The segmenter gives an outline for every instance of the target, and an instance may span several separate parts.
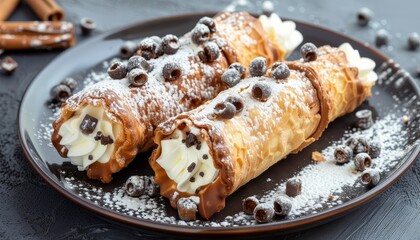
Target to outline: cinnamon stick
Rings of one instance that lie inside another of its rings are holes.
[[[33,9],[33,10],[39,18],[43,21],[62,21],[64,18],[64,12],[62,8],[53,0],[26,0],[27,5]]]
[[[67,22],[0,22],[0,49],[10,50],[33,49],[46,49],[65,48],[72,47],[75,43],[75,39],[74,28],[72,24]]]
[[[17,6],[19,4],[20,0],[0,0],[0,21],[3,21],[8,19],[8,18]]]

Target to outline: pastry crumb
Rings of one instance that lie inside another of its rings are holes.
[[[322,153],[318,152],[319,151],[316,151],[312,152],[312,160],[316,162],[321,162],[325,161],[325,159]]]

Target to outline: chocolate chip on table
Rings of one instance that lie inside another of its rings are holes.
[[[72,79],[74,78],[69,77],[65,78],[62,82],[61,80],[61,84],[63,84],[67,86],[71,89],[72,92],[76,89],[77,85],[77,84],[76,80]]]
[[[356,112],[355,115],[357,119],[357,124],[356,122],[357,127],[358,127],[362,129],[366,129],[370,128],[373,124],[372,113],[371,111],[367,109],[363,109]]]
[[[281,195],[276,197],[273,204],[273,208],[275,212],[276,215],[281,216],[287,216],[290,212],[292,208],[292,203],[291,199],[286,196],[281,196]]]
[[[229,69],[224,72],[221,77],[221,80],[225,83],[230,87],[232,87],[238,84],[241,79],[241,75],[236,69],[232,68],[233,69]]]
[[[370,143],[369,140],[363,137],[359,137],[357,140],[357,143],[353,151],[353,153],[354,155],[360,153],[368,153]]]
[[[245,213],[250,215],[253,214],[254,210],[259,203],[259,201],[256,197],[252,196],[245,198],[242,203],[243,210]]]
[[[420,45],[420,35],[416,32],[414,32],[410,34],[407,41],[408,45],[408,48],[413,51],[418,49]]]
[[[185,221],[189,221],[196,220],[196,213],[198,210],[197,203],[191,198],[180,198],[177,203],[177,207],[179,218]]]
[[[161,44],[156,37],[154,38],[150,37],[142,40],[138,45],[139,55],[148,60],[159,57],[163,52],[160,46],[161,46]]]
[[[82,132],[82,133],[87,135],[93,133],[97,125],[98,121],[98,119],[94,117],[89,115],[90,114],[86,114],[81,123],[79,127]]]
[[[346,139],[345,145],[349,147],[353,150],[354,153],[355,151],[355,149],[358,143],[359,143],[357,138],[353,137],[350,137],[347,141]]]
[[[372,161],[370,156],[366,153],[360,153],[356,155],[354,159],[354,163],[356,167],[357,170],[362,171],[366,170],[368,168],[372,165]]]
[[[52,91],[53,99],[58,102],[64,102],[71,96],[72,92],[70,88],[67,85],[61,84],[57,85],[52,89]]]
[[[317,58],[317,47],[312,43],[308,42],[303,45],[302,46],[300,50],[301,55],[305,62],[315,61]]]
[[[142,69],[146,71],[149,71],[150,67],[150,65],[148,61],[144,58],[141,56],[133,56],[129,58],[127,65],[127,71],[129,72],[132,70],[137,68]]]
[[[375,158],[379,157],[381,151],[381,147],[380,143],[376,141],[372,141],[368,146],[368,153],[371,158]]]
[[[113,79],[121,79],[126,77],[128,71],[127,66],[127,65],[121,62],[115,62],[111,64],[107,71],[108,75]]]
[[[170,55],[172,55],[176,53],[180,47],[178,37],[174,35],[170,34],[169,34],[162,38],[162,40],[161,45],[163,53]]]
[[[219,56],[220,54],[220,50],[218,46],[215,42],[208,42],[204,44],[203,50],[199,51],[198,54],[199,58],[204,62],[212,62],[216,60]]]
[[[334,153],[334,157],[336,161],[337,164],[341,165],[346,163],[350,161],[353,156],[353,149],[347,146],[339,146],[335,149]]]
[[[191,134],[190,132],[186,134],[185,145],[186,143],[187,148],[188,148],[197,144],[198,144],[198,139],[196,135],[192,133]],[[195,168],[195,164],[194,162],[194,166]]]
[[[244,66],[237,62],[236,62],[234,63],[233,63],[230,65],[228,69],[236,69],[240,74],[242,79],[245,75],[246,69]]]
[[[0,67],[6,75],[10,75],[10,74],[14,73],[18,66],[18,64],[12,57],[8,56],[7,55],[0,63]]]
[[[254,215],[254,217],[258,224],[259,223],[267,223],[272,221],[275,213],[273,208],[271,205],[264,203],[259,203],[255,208],[253,213]]]
[[[200,23],[198,23],[195,27],[192,32],[192,41],[196,44],[200,44],[209,40],[210,38],[211,33],[209,27],[204,24]]]
[[[380,179],[380,174],[378,170],[374,169],[368,169],[364,171],[363,171],[361,176],[360,177],[361,182],[365,185],[371,187],[375,186],[379,183]]]
[[[162,72],[163,76],[166,81],[173,81],[177,80],[182,76],[182,72],[181,67],[178,63],[172,62],[170,63],[166,63],[163,68]]]
[[[121,47],[120,50],[120,54],[121,58],[126,59],[127,59],[134,55],[137,50],[137,44],[132,41],[125,41]]]
[[[250,75],[253,77],[257,77],[265,75],[267,68],[267,62],[265,58],[263,57],[257,57],[251,61],[249,67]]]
[[[233,118],[236,112],[236,108],[232,103],[228,102],[223,102],[216,104],[216,106],[214,108],[214,114],[218,117],[224,119],[229,119]]]
[[[234,95],[232,96],[230,96],[226,98],[226,101],[234,105],[236,109],[236,113],[240,112],[242,111],[244,106],[244,102],[242,98],[240,96]]]
[[[128,78],[131,85],[137,87],[143,86],[147,81],[148,79],[148,75],[146,71],[142,69],[137,68],[132,70],[128,73]]]
[[[198,22],[198,23],[206,25],[209,29],[211,33],[215,33],[216,31],[216,25],[213,19],[209,17],[205,17],[201,18]]]
[[[80,25],[82,32],[83,35],[89,35],[95,28],[96,30],[96,24],[92,19],[88,18],[85,17],[80,20]]]
[[[130,176],[132,177],[128,178],[124,186],[125,193],[130,196],[133,197],[138,197],[144,194],[146,189],[145,176]]]
[[[277,62],[273,64],[272,69],[272,75],[276,80],[280,80],[288,78],[290,76],[290,72],[289,68],[286,63],[281,62]]]
[[[302,188],[302,184],[300,180],[298,179],[289,179],[286,184],[286,189],[285,191],[287,196],[291,197],[295,197],[299,195],[301,192]]]
[[[375,37],[375,45],[378,47],[384,46],[388,45],[389,41],[389,34],[386,30],[382,29],[381,29],[377,31]]]
[[[149,196],[150,197],[154,197],[159,196],[160,190],[159,185],[157,184],[152,176],[146,176],[147,180],[145,182],[145,194]]]
[[[370,21],[371,20],[373,16],[373,11],[366,7],[363,7],[358,11],[357,16],[357,21],[360,26],[367,26]]]
[[[258,82],[254,84],[252,88],[252,95],[256,100],[264,102],[265,101],[270,97],[271,93],[271,87],[266,83],[260,82]]]

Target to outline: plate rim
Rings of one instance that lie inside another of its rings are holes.
[[[150,220],[138,218],[127,215],[96,205],[92,202],[68,191],[47,174],[36,162],[29,151],[25,141],[24,130],[22,127],[21,118],[23,105],[26,101],[27,93],[35,81],[48,67],[53,62],[65,57],[74,49],[85,46],[106,38],[116,33],[131,29],[131,28],[145,26],[176,19],[193,18],[198,18],[204,16],[213,16],[219,12],[196,12],[184,14],[173,15],[155,18],[143,21],[138,21],[122,27],[115,28],[100,34],[79,44],[74,48],[67,50],[60,54],[44,67],[32,80],[26,87],[19,105],[17,117],[17,126],[19,142],[26,158],[32,167],[52,188],[68,199],[90,212],[106,218],[106,220],[113,220],[134,227],[141,228],[158,233],[195,236],[201,235],[212,236],[233,236],[242,235],[267,234],[280,231],[285,231],[296,230],[300,226],[302,230],[309,224],[319,225],[325,222],[357,208],[376,197],[386,190],[406,172],[414,163],[420,152],[420,144],[414,143],[409,151],[411,154],[406,159],[404,163],[394,170],[391,177],[388,177],[374,188],[370,189],[368,194],[366,193],[358,196],[344,203],[311,215],[300,217],[293,219],[264,224],[260,224],[249,226],[225,227],[212,227],[184,226],[152,221]],[[287,18],[281,18],[293,21],[300,25],[337,35],[342,38],[356,43],[365,47],[384,62],[392,60],[377,49],[373,48],[358,40],[339,32],[331,30],[325,27],[298,20]],[[412,85],[417,96],[420,96],[420,88],[410,76],[407,80]]]

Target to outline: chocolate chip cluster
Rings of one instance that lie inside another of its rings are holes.
[[[202,46],[201,50],[198,52],[198,56],[201,61],[206,63],[215,61],[220,55],[220,48],[218,42],[219,39],[213,38],[212,34],[216,33],[216,25],[213,19],[209,17],[202,17],[198,22],[192,31],[191,39],[193,43],[197,44]]]

